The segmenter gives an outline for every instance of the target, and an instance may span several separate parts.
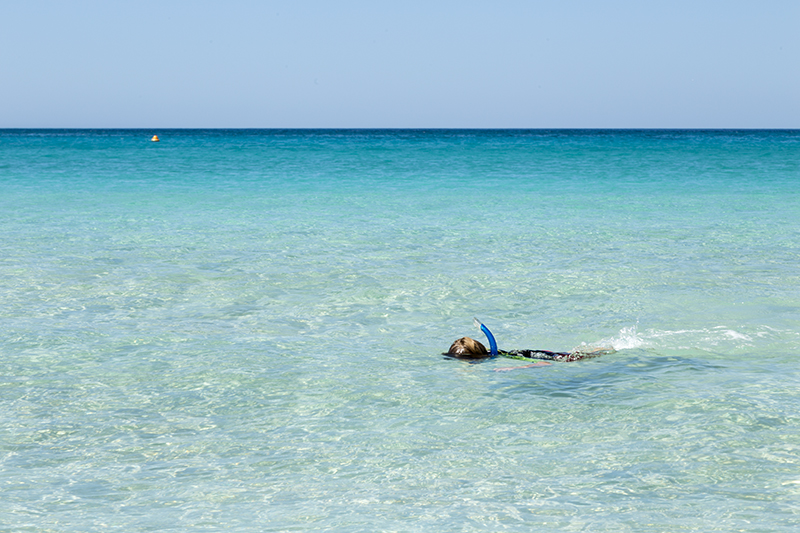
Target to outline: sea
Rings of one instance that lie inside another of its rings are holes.
[[[800,520],[800,130],[183,130],[0,130],[0,532],[352,531],[357,532],[760,532],[797,531]],[[465,335],[487,343],[473,317],[492,330],[501,349],[606,349],[601,357],[526,368],[524,362],[500,358],[468,362],[442,356],[454,340]]]

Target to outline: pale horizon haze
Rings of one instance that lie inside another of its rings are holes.
[[[416,1],[394,2],[340,1],[211,2],[207,1],[65,2],[35,0],[28,2],[0,2],[0,128],[800,128],[800,2],[794,1],[540,1]]]

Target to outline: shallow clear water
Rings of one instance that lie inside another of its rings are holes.
[[[96,131],[0,131],[0,339],[0,531],[304,531],[790,531],[800,525],[800,426],[797,361],[800,343],[800,131]],[[616,353],[585,361],[503,372],[494,370],[522,363],[499,359],[473,365],[440,356],[454,339],[466,335],[483,340],[471,317],[483,319],[503,347],[566,350],[582,345],[615,347]]]

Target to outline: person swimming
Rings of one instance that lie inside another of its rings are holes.
[[[496,341],[490,330],[476,318],[474,318],[474,325],[479,328],[485,334],[490,345],[489,351],[482,343],[469,337],[462,337],[453,342],[449,350],[443,355],[463,359],[480,359],[500,356],[520,360],[536,360],[570,362],[599,356],[608,353],[613,353],[614,349],[600,348],[587,351],[578,348],[570,352],[555,352],[547,350],[514,350],[506,351],[498,349]]]

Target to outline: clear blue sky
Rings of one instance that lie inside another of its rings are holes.
[[[331,0],[255,1],[88,1],[0,0],[0,127],[467,127],[800,128],[800,0],[714,0],[380,1]]]

